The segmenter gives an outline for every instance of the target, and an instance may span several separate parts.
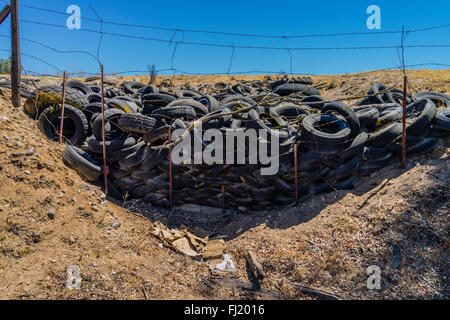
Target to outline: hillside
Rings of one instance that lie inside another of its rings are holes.
[[[245,259],[248,249],[256,253],[267,275],[261,286],[285,299],[312,299],[299,291],[295,284],[306,285],[324,290],[348,299],[449,299],[448,231],[450,206],[449,141],[444,141],[440,147],[425,158],[411,159],[403,170],[398,162],[359,182],[356,189],[351,191],[337,191],[314,197],[299,205],[282,211],[251,212],[228,219],[221,217],[203,217],[143,207],[135,203],[115,203],[105,199],[100,188],[84,181],[73,171],[64,166],[62,159],[63,146],[46,140],[33,120],[11,106],[9,89],[0,90],[0,299],[193,299],[260,298],[265,296],[246,290],[214,289],[202,280],[213,278],[206,261],[197,261],[163,246],[152,233],[153,224],[158,220],[173,228],[188,224],[204,228],[210,235],[222,235],[226,241],[226,249],[238,268],[232,277],[249,282]],[[324,82],[323,96],[327,98],[349,97],[366,93],[371,83],[381,81],[389,85],[401,85],[401,72],[374,72],[360,74],[313,77],[314,81]],[[433,90],[450,94],[450,71],[410,71],[410,91]],[[382,290],[366,289],[366,270],[371,264],[381,267]],[[82,290],[70,290],[65,287],[67,267],[75,265],[81,269]],[[175,77],[176,84],[194,84],[230,80],[229,76],[205,77]],[[169,77],[159,76],[156,83],[171,81]],[[253,79],[259,76],[234,78]],[[137,77],[144,82],[149,80],[145,77]],[[53,80],[47,77],[42,83]]]

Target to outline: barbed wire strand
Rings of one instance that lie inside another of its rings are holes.
[[[288,49],[294,51],[319,51],[342,50],[364,50],[387,49],[392,49],[399,48],[399,45],[383,46],[361,46],[339,47],[294,47],[290,48],[269,46],[256,46],[234,45],[235,48],[244,49],[276,50],[282,51]],[[103,32],[103,34],[112,36],[150,41],[167,43],[171,43],[172,40],[158,38],[154,38],[134,35],[109,32]],[[212,43],[200,42],[184,41],[179,43],[186,45],[190,45],[214,47],[232,48],[233,46],[226,44]],[[419,44],[417,45],[413,45],[405,46],[405,48],[429,48],[450,47],[450,44]],[[29,20],[21,20],[21,22],[42,25],[66,29],[65,26]],[[84,32],[98,33],[100,31],[84,28],[77,31]]]

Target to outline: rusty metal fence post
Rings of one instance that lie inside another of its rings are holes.
[[[403,99],[403,103],[402,124],[402,162],[403,168],[406,168],[406,110],[407,100],[406,102],[407,94],[407,77],[405,73],[404,78]]]
[[[105,195],[108,195],[108,181],[107,176],[108,178],[109,169],[107,165],[106,156],[106,148],[105,127],[105,116],[104,109],[105,111],[104,104],[104,79],[103,66],[101,63],[100,67],[101,75],[101,99],[102,121],[102,132],[103,154],[103,161],[104,177],[105,191]]]
[[[172,148],[169,148],[168,161],[169,159],[169,202],[170,210],[174,209],[173,208],[173,191],[172,164]],[[168,139],[169,143],[171,143],[172,137],[172,132],[170,126],[168,129]]]
[[[296,144],[294,144],[294,163],[295,181],[295,195],[296,203],[298,203],[298,160],[297,156],[298,152],[298,145]]]
[[[63,137],[64,119],[65,102],[66,94],[66,73],[64,70],[63,81],[63,89],[62,96],[61,115],[60,126],[59,139],[59,143],[63,143]]]

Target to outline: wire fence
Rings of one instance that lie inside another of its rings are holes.
[[[417,48],[429,49],[450,48],[450,43],[414,44],[405,44],[406,37],[418,33],[431,32],[450,28],[450,24],[439,25],[408,29],[404,27],[400,30],[388,30],[364,32],[340,32],[317,34],[274,35],[262,34],[225,32],[227,31],[200,30],[189,28],[171,28],[163,26],[143,25],[103,19],[92,6],[89,7],[96,18],[81,16],[81,20],[99,24],[99,29],[88,28],[84,27],[76,32],[97,34],[99,37],[95,53],[85,49],[89,45],[84,42],[83,47],[76,50],[67,50],[55,47],[43,41],[21,37],[21,41],[38,46],[56,54],[73,55],[81,55],[95,62],[100,66],[102,63],[100,54],[105,37],[129,39],[162,43],[168,44],[171,51],[166,52],[170,59],[170,66],[159,68],[153,71],[158,74],[195,76],[200,75],[254,75],[258,74],[277,75],[320,75],[294,70],[293,52],[344,52],[351,56],[354,51],[393,50],[397,53],[398,65],[371,70],[366,72],[393,70],[405,70],[420,67],[430,67],[449,68],[450,64],[442,61],[428,61],[412,64],[405,64],[405,50]],[[178,49],[183,46],[208,47],[223,49],[231,49],[228,64],[222,72],[198,72],[186,71],[175,63],[176,56],[180,54]],[[241,49],[278,51],[282,53],[288,53],[287,57],[288,69],[284,71],[264,70],[232,70],[234,60],[236,52]],[[256,45],[246,39],[277,40],[290,40],[312,38],[324,39],[329,38],[340,38],[345,39],[355,37],[377,37],[379,43],[385,43],[385,35],[399,35],[398,43],[391,45],[367,45],[349,46],[345,45],[337,47],[327,46],[320,47],[314,46],[282,46]],[[20,11],[38,12],[45,14],[45,18],[31,20],[27,19],[20,19],[21,24],[36,26],[45,26],[54,29],[68,29],[65,24],[50,23],[56,15],[67,17],[71,16],[65,12],[52,9],[24,4],[19,4]],[[38,72],[26,66],[22,67],[25,75],[62,77],[65,68],[55,65],[50,58],[22,51],[21,55],[52,68],[55,72]],[[113,26],[117,28],[129,28],[147,30],[156,30],[166,33],[167,37],[152,37],[134,34],[127,32],[114,32],[105,30],[107,26]],[[225,43],[188,40],[191,33],[202,36],[217,35],[232,38],[232,43]],[[105,76],[130,75],[148,75],[150,71],[146,68],[139,70],[127,70],[105,73]],[[67,72],[68,77],[79,77],[99,75],[99,69],[95,71],[83,72]],[[0,38],[9,38],[9,35],[1,34]],[[7,48],[0,48],[1,52],[8,52]],[[240,44],[235,44],[235,39],[239,39]],[[8,1],[0,0],[7,5]]]
[[[390,66],[365,72],[396,70],[402,71],[405,77],[408,69],[430,66],[442,68],[450,68],[450,63],[430,61],[413,64],[406,64],[405,54],[406,50],[417,48],[431,49],[450,48],[450,43],[416,44],[406,44],[406,38],[415,33],[426,32],[450,28],[450,24],[439,25],[408,29],[380,31],[362,32],[341,32],[318,34],[272,35],[205,30],[170,28],[162,26],[141,25],[105,20],[96,12],[94,8],[90,7],[96,18],[81,17],[80,19],[100,24],[98,30],[87,28],[80,29],[79,32],[97,34],[99,38],[95,44],[95,51],[87,51],[88,44],[84,44],[75,50],[68,50],[56,47],[45,42],[20,36],[21,41],[40,47],[56,54],[67,55],[81,55],[98,64],[98,70],[87,72],[66,72],[65,68],[55,65],[51,58],[41,56],[22,50],[21,55],[52,68],[54,72],[39,72],[27,66],[22,67],[22,73],[29,76],[54,77],[65,81],[77,77],[97,76],[101,74],[103,91],[103,76],[134,75],[150,74],[149,69],[135,70],[126,70],[109,73],[103,73],[103,66],[101,54],[103,42],[106,37],[163,43],[170,45],[167,54],[170,59],[170,66],[153,70],[157,74],[165,73],[172,76],[172,83],[176,75],[200,76],[239,75],[281,75],[288,76],[303,75],[314,76],[319,74],[306,73],[299,70],[294,70],[294,59],[293,52],[344,52],[350,55],[356,51],[394,50],[399,63],[395,66]],[[227,66],[222,72],[192,72],[184,70],[174,62],[176,57],[179,53],[178,49],[184,46],[207,47],[231,50]],[[339,37],[344,39],[357,36],[372,37],[379,37],[382,44],[385,35],[399,35],[398,43],[391,45],[343,45],[338,47],[328,46],[288,46],[256,45],[245,40],[249,38],[267,40],[274,39],[285,40],[287,45],[289,40],[312,38],[322,39]],[[232,71],[236,52],[242,49],[260,51],[278,51],[286,55],[287,61],[289,67],[287,71],[251,70]],[[65,12],[45,8],[20,4],[20,10],[40,11],[48,15],[46,19],[37,20],[21,19],[20,24],[39,26],[44,26],[56,29],[66,29],[66,25],[47,22],[52,20],[53,15],[70,16]],[[105,26],[109,26],[157,30],[167,32],[167,37],[152,37],[133,34],[125,32],[114,32],[105,30]],[[189,40],[190,34],[205,35],[220,35],[234,39],[240,38],[240,44],[212,42]],[[299,93],[277,98],[270,97],[270,92],[256,105],[269,105],[292,99],[299,99]],[[190,133],[199,122],[207,121],[226,115],[213,112],[189,124],[185,133]],[[331,101],[355,100],[375,96],[396,88],[388,88],[384,91],[365,95],[357,95]],[[169,152],[183,137],[159,146],[152,146],[153,150],[169,149]],[[103,153],[105,185],[105,193],[107,193],[107,183],[108,167],[106,161],[106,152],[104,148]],[[285,127],[298,124],[299,120],[285,119],[285,123],[280,125],[276,128],[282,131]],[[247,111],[255,107],[243,104],[229,114]],[[105,146],[105,120],[102,114],[103,146]],[[63,140],[63,115],[61,117],[59,137]],[[318,148],[319,142],[311,141],[302,141],[297,138],[295,146],[300,142],[315,143]],[[297,172],[295,174],[296,196],[298,200],[297,178]],[[11,52],[9,48],[0,48],[1,52]],[[324,104],[332,100],[316,102],[310,104]],[[56,136],[58,132],[57,125],[52,125]],[[1,34],[0,38],[10,38],[10,35]],[[293,155],[297,162],[297,150]],[[104,113],[104,104],[102,100],[102,113]],[[66,142],[70,144],[69,139],[64,138]],[[367,140],[376,139],[368,136]],[[402,147],[405,151],[405,140]],[[64,113],[64,97],[62,111]],[[344,142],[352,142],[354,138]],[[0,0],[7,5],[7,1]],[[304,106],[309,102],[302,102]],[[224,189],[222,184],[222,195]]]

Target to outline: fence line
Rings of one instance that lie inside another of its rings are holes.
[[[400,65],[381,69],[370,70],[364,72],[371,72],[400,69],[405,73],[407,68],[413,68],[421,66],[450,67],[449,63],[431,62],[412,64],[406,65],[405,60],[405,50],[411,48],[443,48],[450,47],[450,44],[442,43],[405,45],[405,40],[408,34],[446,28],[450,27],[450,24],[438,25],[406,30],[404,26],[401,30],[378,31],[368,32],[351,32],[293,35],[289,36],[283,35],[260,35],[244,33],[233,33],[220,31],[171,28],[123,23],[105,20],[98,15],[94,8],[90,7],[97,19],[83,17],[82,19],[100,23],[100,30],[87,29],[83,28],[79,31],[95,33],[100,35],[96,54],[83,50],[62,50],[37,40],[21,37],[20,39],[60,54],[85,54],[101,65],[99,56],[104,35],[116,36],[140,40],[162,42],[173,46],[170,67],[154,70],[159,74],[163,72],[172,73],[172,78],[176,75],[190,75],[194,76],[201,75],[248,75],[259,74],[282,75],[309,75],[314,76],[318,74],[299,72],[293,68],[293,51],[345,51],[368,50],[395,49],[399,55]],[[365,46],[321,47],[293,47],[242,45],[215,43],[185,41],[185,33],[221,34],[230,36],[287,39],[322,37],[335,37],[367,35],[401,34],[401,40],[399,45]],[[229,63],[226,72],[199,73],[182,70],[175,65],[175,56],[180,45],[204,46],[226,48],[232,49]],[[289,71],[248,70],[231,72],[236,49],[275,50],[288,52]],[[173,32],[170,39],[148,37],[104,31],[103,24],[142,28],[154,29]],[[22,52],[22,55],[43,63],[61,73],[65,71],[44,58]],[[18,5],[23,8],[67,16],[66,12],[22,4]],[[149,74],[148,70],[130,70],[111,73],[105,73],[105,76],[132,74]],[[21,20],[21,22],[66,29],[65,25],[52,24],[42,21]],[[98,75],[100,72],[68,72],[67,75]],[[51,75],[48,73],[41,73],[23,69],[31,75]],[[180,32],[182,40],[174,41],[175,36]],[[10,38],[10,35],[0,35],[0,37]],[[4,0],[0,0],[0,2],[9,3]],[[5,48],[0,51],[7,51]]]
[[[246,37],[271,38],[281,39],[298,38],[325,37],[363,35],[395,34],[401,34],[401,30],[378,31],[364,32],[349,32],[335,33],[321,34],[299,35],[265,35],[259,34],[237,33],[226,32],[222,31],[202,30],[175,28],[170,28],[166,27],[145,25],[126,23],[122,23],[110,21],[103,21],[96,13],[97,19],[85,17],[80,18],[84,20],[94,22],[101,22],[105,24],[138,28],[142,28],[158,30],[162,31],[175,32],[199,33]],[[67,16],[69,15],[66,12],[50,9],[21,4],[19,4],[20,7]],[[443,25],[431,26],[413,29],[406,32],[411,33],[447,28],[450,27],[450,24],[445,24]],[[1,2],[8,3],[7,1],[1,0]]]

